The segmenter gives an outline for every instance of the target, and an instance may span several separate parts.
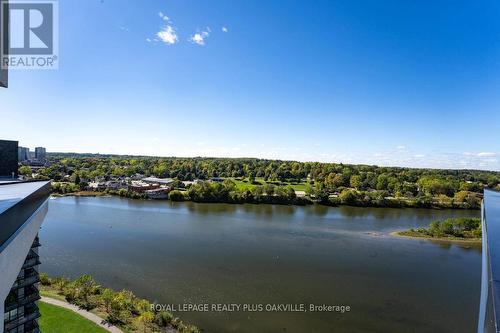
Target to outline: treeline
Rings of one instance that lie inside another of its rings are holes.
[[[242,189],[237,187],[234,181],[227,179],[222,183],[204,181],[190,186],[187,191],[183,193],[179,191],[175,190],[169,193],[169,198],[173,201],[191,200],[197,202],[214,202],[237,203],[257,203],[280,204],[296,204],[301,205],[313,203],[308,198],[301,198],[297,197],[294,189],[288,186],[277,186],[273,184],[258,185],[250,189]]]
[[[382,191],[360,191],[352,189],[344,189],[337,195],[333,196],[324,191],[318,191],[310,184],[306,189],[307,197],[298,197],[291,186],[278,186],[267,184],[262,186],[258,185],[251,189],[239,189],[232,180],[226,179],[223,183],[203,182],[191,185],[186,192],[175,190],[169,193],[169,200],[176,201],[213,202],[236,203],[256,203],[287,204],[304,205],[316,203],[331,206],[346,205],[364,207],[422,208],[442,208],[475,209],[480,208],[480,197],[470,192],[459,192],[453,197],[424,195],[410,198],[396,197],[387,197],[387,193]]]
[[[174,189],[169,194],[168,199],[172,201],[191,201],[205,203],[226,203],[239,204],[244,203],[267,204],[304,205],[316,203],[329,206],[345,205],[363,207],[421,208],[479,209],[482,200],[479,195],[472,192],[458,192],[452,197],[441,195],[437,196],[425,195],[413,197],[387,197],[387,193],[383,191],[361,191],[350,189],[344,189],[337,195],[330,195],[324,191],[318,191],[311,185],[306,187],[306,196],[298,197],[294,189],[289,186],[282,186],[271,184],[257,185],[250,189],[239,189],[232,180],[226,179],[223,183],[204,181],[189,186],[184,190]],[[104,190],[100,192],[80,192],[80,187],[74,183],[53,182],[53,191],[58,194],[71,194],[77,192],[81,195],[113,195],[133,199],[147,199],[145,194],[123,189],[117,190]]]
[[[63,277],[50,278],[47,274],[41,272],[40,276],[41,290],[46,292],[50,297],[52,293],[57,297],[64,297],[65,300],[84,309],[104,314],[106,321],[132,332],[140,331],[145,333],[160,332],[200,333],[199,329],[192,325],[187,325],[168,311],[159,311],[148,301],[137,297],[129,290],[116,291],[100,286],[91,275],[83,275],[74,280],[70,280]]]
[[[480,239],[482,235],[481,218],[450,218],[443,221],[434,221],[430,223],[428,228],[412,229],[408,231],[399,232],[400,235],[418,237],[441,238],[452,238],[475,239]]]
[[[182,181],[207,180],[213,177],[237,179],[244,179],[253,184],[257,178],[259,186],[244,190],[218,186],[200,185],[191,188],[189,194],[181,197],[176,193],[177,199],[183,199],[204,202],[260,202],[301,203],[308,200],[326,204],[345,204],[369,206],[422,207],[479,208],[483,188],[500,189],[500,172],[472,170],[448,170],[383,167],[364,165],[350,165],[330,163],[283,161],[245,158],[237,159],[215,158],[166,158],[65,154],[49,154],[50,166],[39,170],[36,177],[75,184],[82,189],[88,181],[98,178],[129,177],[136,174],[147,176],[168,177]],[[272,190],[266,186],[274,184],[298,184],[306,184],[308,199],[300,199],[294,198],[287,186],[277,186]],[[61,185],[60,192],[73,190],[67,185]],[[122,193],[124,197],[130,194]]]
[[[54,180],[61,180],[61,174],[71,174],[78,172],[81,178],[92,178],[108,176],[129,176],[139,173],[147,176],[168,177],[183,180],[208,179],[212,177],[233,178],[261,178],[267,181],[293,181],[298,182],[307,180],[321,183],[329,189],[336,189],[342,187],[352,187],[362,190],[372,189],[414,193],[418,190],[418,181],[430,194],[448,194],[462,190],[478,192],[484,187],[495,188],[500,182],[500,172],[465,170],[414,169],[410,168],[382,167],[366,165],[352,165],[329,163],[268,160],[244,158],[233,159],[225,158],[163,158],[91,155],[59,154],[49,154],[49,160],[54,163],[49,167],[41,170],[41,174],[45,175]]]

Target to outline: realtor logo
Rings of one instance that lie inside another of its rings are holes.
[[[58,69],[58,12],[57,1],[51,0],[0,0],[2,8],[1,33],[2,38],[1,53],[1,67],[5,69]]]

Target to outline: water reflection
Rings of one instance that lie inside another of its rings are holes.
[[[480,282],[480,248],[463,245],[388,237],[390,231],[428,225],[431,220],[459,215],[477,216],[478,212],[462,211],[359,208],[352,207],[244,205],[180,203],[129,200],[117,198],[66,198],[50,200],[49,214],[40,233],[41,241],[42,270],[54,275],[77,276],[84,273],[91,273],[105,286],[131,289],[140,296],[164,303],[290,303],[347,304],[352,306],[353,312],[343,315],[327,313],[183,313],[182,317],[197,324],[208,332],[373,332],[405,332],[415,330],[422,332],[469,332],[474,330]]]

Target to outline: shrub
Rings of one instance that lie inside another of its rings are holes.
[[[130,291],[124,290],[117,292],[107,288],[101,288],[90,275],[83,275],[73,281],[60,277],[50,279],[47,274],[41,273],[42,280],[46,283],[61,290],[60,294],[64,295],[68,302],[88,309],[98,307],[101,311],[105,311],[107,315],[106,319],[109,323],[125,325],[132,332],[144,331],[145,332],[172,331],[172,328],[176,328],[179,333],[197,333],[201,332],[195,326],[184,324],[179,318],[175,318],[171,313],[164,311],[157,312],[151,309],[151,304],[146,300],[138,298]]]
[[[168,198],[172,201],[183,201],[185,198],[182,192],[181,192],[177,190],[174,190],[170,192]]]
[[[348,205],[355,205],[357,202],[358,198],[358,194],[356,191],[347,189],[342,191],[339,197],[342,203]]]
[[[70,283],[69,279],[62,277],[57,277],[53,279],[52,280],[52,285],[54,285],[59,291],[63,291],[66,286]]]
[[[46,273],[40,273],[39,275],[40,283],[45,286],[50,285],[51,285],[51,281],[49,277]]]
[[[86,274],[81,276],[77,279],[71,283],[67,284],[65,288],[65,295],[69,302],[72,302],[86,309],[91,309],[95,307],[95,302],[91,297],[97,293],[98,293],[99,287],[96,283],[92,276]]]
[[[478,218],[450,218],[443,221],[433,221],[427,229],[421,228],[418,229],[417,232],[424,235],[428,235],[434,237],[447,237],[470,238],[480,238],[482,234],[481,227],[481,220]]]
[[[174,318],[172,314],[169,312],[163,311],[161,311],[157,313],[155,317],[154,322],[161,327],[168,327],[171,323]]]

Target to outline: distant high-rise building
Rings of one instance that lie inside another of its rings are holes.
[[[43,147],[36,147],[35,150],[35,159],[39,161],[45,161],[46,157],[46,149]]]
[[[23,147],[18,147],[18,158],[19,162],[23,162],[30,159],[30,153],[29,148]]]
[[[0,140],[0,178],[17,178],[18,174],[18,141],[14,141]]]

